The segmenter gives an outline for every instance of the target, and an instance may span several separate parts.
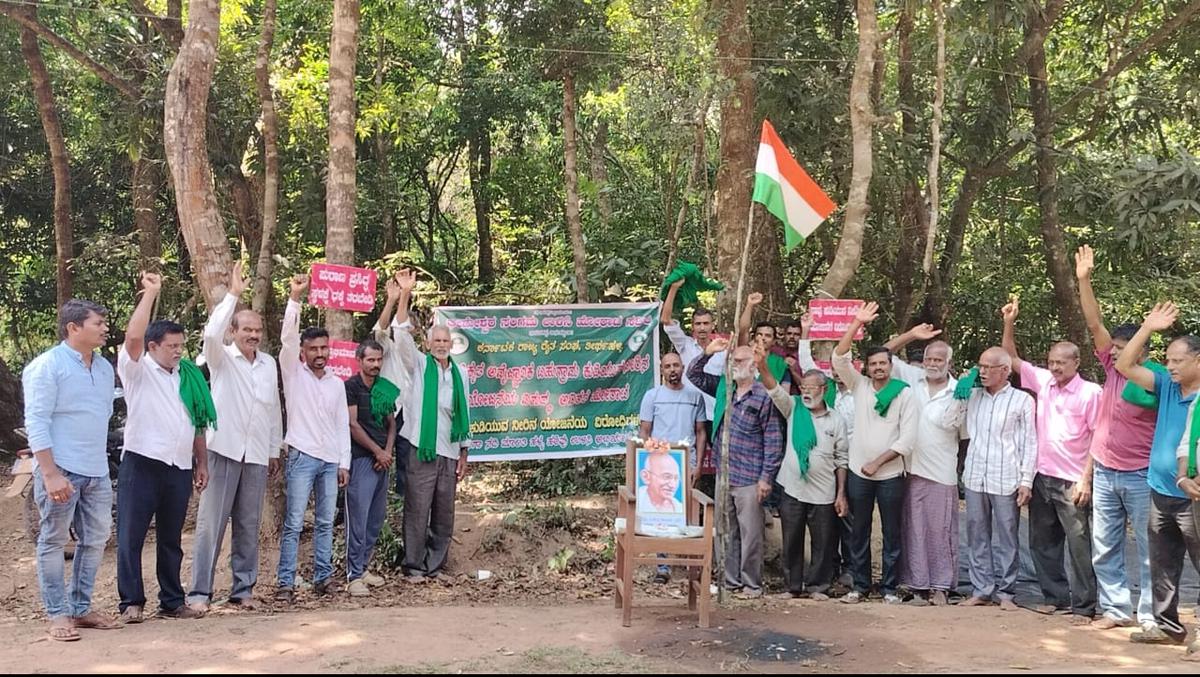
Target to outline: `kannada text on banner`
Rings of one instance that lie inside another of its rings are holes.
[[[375,304],[377,274],[373,270],[333,264],[313,263],[310,272],[310,287],[308,301],[310,305],[357,312],[371,312]]]
[[[468,374],[467,395],[471,410],[471,461],[565,458],[625,453],[626,438],[637,429],[641,397],[659,383],[658,354],[658,303],[624,303],[543,306],[449,307],[435,309],[437,322],[446,324],[452,333],[454,358]]]

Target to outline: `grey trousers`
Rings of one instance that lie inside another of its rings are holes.
[[[970,577],[973,588],[973,596],[982,598],[1013,599],[1018,572],[1019,541],[1018,534],[1020,510],[1016,502],[1016,493],[1001,495],[977,492],[966,489],[966,507],[968,523],[968,560]]]
[[[1182,499],[1162,494],[1152,490],[1151,495],[1149,534],[1149,551],[1153,590],[1153,608],[1155,621],[1165,633],[1181,642],[1189,633],[1178,615],[1179,587],[1186,556],[1190,556],[1193,565],[1200,574],[1200,521],[1197,517],[1195,503],[1189,499]]]
[[[1097,602],[1097,584],[1092,562],[1091,504],[1078,508],[1070,498],[1074,482],[1039,474],[1035,477],[1029,511],[1030,550],[1045,603],[1061,609],[1070,608],[1073,614],[1089,617],[1095,616]],[[1064,565],[1064,544],[1070,561],[1071,575],[1069,581]]]
[[[403,570],[406,575],[433,575],[439,573],[446,563],[453,530],[456,486],[456,461],[439,455],[432,462],[422,462],[417,457],[418,450],[414,446],[410,448],[408,461],[403,525],[405,552]]]
[[[193,547],[192,580],[187,599],[189,603],[206,602],[212,599],[216,564],[219,558],[226,527],[232,520],[231,557],[232,583],[230,599],[247,600],[251,598],[259,567],[258,549],[260,520],[267,483],[268,467],[229,459],[211,451],[207,453],[209,476],[208,484],[199,501]]]
[[[361,578],[365,573],[386,516],[388,485],[388,474],[386,470],[380,471],[374,469],[374,456],[352,458],[349,479],[345,492],[346,508],[345,514],[346,530],[347,575],[350,581]]]
[[[725,566],[726,588],[733,589],[762,590],[764,517],[763,511],[757,495],[757,485],[752,484],[744,487],[730,487],[728,508],[730,515],[730,531]]]

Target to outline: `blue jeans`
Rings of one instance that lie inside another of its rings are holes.
[[[65,616],[83,616],[90,611],[95,576],[102,560],[105,546],[111,534],[113,493],[110,477],[88,477],[60,469],[63,476],[73,485],[74,492],[65,503],[54,503],[46,491],[40,468],[34,471],[34,496],[40,515],[40,529],[36,551],[39,585],[47,615],[52,619]],[[64,548],[70,537],[69,529],[74,524],[77,540],[73,563],[73,576],[68,590],[64,582]]]
[[[1139,564],[1139,599],[1137,609],[1137,620],[1143,624],[1153,622],[1153,603],[1151,572],[1149,561],[1148,532],[1151,490],[1147,482],[1147,470],[1127,471],[1112,470],[1097,463],[1094,467],[1093,482],[1093,564],[1097,581],[1099,612],[1115,620],[1133,620],[1131,589],[1126,571],[1127,519],[1131,525],[1136,543]]]
[[[277,569],[277,579],[279,588],[293,588],[296,573],[299,541],[310,494],[315,492],[314,527],[314,569],[313,582],[318,583],[329,578],[333,572],[332,561],[333,523],[336,510],[338,464],[325,462],[289,446],[286,472],[286,513],[280,547],[280,557]]]

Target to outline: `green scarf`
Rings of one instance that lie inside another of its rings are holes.
[[[180,386],[180,397],[198,435],[208,429],[216,430],[217,417],[210,389],[201,370],[194,362],[184,359],[179,362]]]
[[[715,403],[713,420],[714,432],[723,420],[725,408],[727,385],[726,379],[723,375],[719,380],[715,396]],[[767,359],[768,368],[778,383],[782,383],[783,376],[789,370],[785,359],[775,354],[768,354]]]
[[[980,372],[978,367],[975,366],[958,380],[953,395],[954,400],[968,400],[973,389],[981,386],[979,379]]]
[[[835,381],[831,378],[827,378],[826,385],[826,389],[824,395],[824,402],[827,408],[834,409],[837,401],[838,387]]]
[[[376,425],[382,426],[388,415],[394,414],[396,407],[396,400],[400,393],[400,389],[388,379],[378,376],[370,392],[370,401],[371,413]]]
[[[1153,391],[1145,390],[1133,381],[1128,381],[1124,387],[1121,395],[1122,399],[1137,406],[1148,409],[1156,409],[1158,404],[1158,400],[1157,396]],[[1167,372],[1165,366],[1152,360],[1147,360],[1143,365],[1155,372],[1163,373]]]
[[[899,396],[903,389],[909,387],[907,383],[892,377],[885,386],[876,393],[874,409],[881,416],[886,416],[894,400]]]
[[[1196,475],[1196,442],[1200,442],[1200,419],[1195,411],[1195,404],[1192,407],[1192,430],[1188,431],[1188,477],[1195,479]]]
[[[679,261],[677,266],[665,278],[660,294],[660,298],[665,299],[671,285],[680,280],[685,280],[682,286],[678,289],[674,308],[676,313],[680,312],[682,308],[696,305],[698,291],[723,290],[725,285],[705,277],[695,264],[684,261]]]
[[[1187,473],[1188,478],[1196,478],[1198,473],[1197,464],[1197,447],[1200,440],[1200,416],[1196,415],[1195,407],[1193,404],[1192,419],[1189,434],[1189,447]]]
[[[431,462],[436,459],[438,415],[438,396],[440,376],[439,366],[433,355],[426,355],[426,361],[423,384],[422,416],[421,418],[417,458],[423,462]],[[459,442],[468,438],[470,425],[468,406],[462,377],[452,359],[448,357],[450,371],[452,375],[453,403],[451,434],[451,442]]]
[[[817,443],[817,434],[811,413],[800,397],[793,396],[792,426],[791,443],[797,455],[801,477],[806,477],[810,466],[809,457],[811,451]]]

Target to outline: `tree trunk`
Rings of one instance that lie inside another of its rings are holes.
[[[916,293],[915,279],[919,258],[925,247],[927,211],[917,178],[918,174],[915,161],[905,159],[904,168],[907,179],[902,187],[897,215],[899,240],[892,272],[894,305],[893,310],[897,327],[902,329],[908,325]],[[896,28],[898,54],[897,73],[898,98],[901,110],[901,129],[904,146],[911,147],[916,144],[917,125],[915,111],[919,106],[914,81],[915,64],[911,42],[917,3],[913,0],[905,0]]]
[[[190,256],[195,278],[208,309],[212,309],[224,293],[231,260],[229,245],[217,204],[206,143],[207,101],[216,60],[220,17],[220,0],[193,0],[189,5],[189,18],[183,43],[168,75],[164,107],[164,144],[167,162],[172,176],[180,225]]]
[[[334,14],[331,41],[329,71],[329,152],[326,212],[326,262],[333,264],[354,265],[354,237],[356,190],[356,152],[354,88],[357,45],[360,14],[358,0],[334,0]],[[334,339],[349,340],[353,338],[353,316],[348,311],[328,310],[326,327]]]
[[[673,232],[668,241],[668,258],[666,268],[667,273],[674,269],[687,213],[696,185],[700,180],[705,168],[706,122],[709,101],[707,96],[697,111],[697,117],[693,127],[693,160],[675,223]],[[701,213],[699,222],[703,222],[705,215]]]
[[[718,298],[718,317],[723,326],[732,326],[737,305],[734,290],[740,277],[740,263],[746,238],[757,141],[756,88],[750,68],[753,51],[746,0],[722,0],[713,7],[721,21],[717,44],[721,75],[727,89],[722,101],[719,137],[720,163],[716,179],[716,216],[717,276],[728,288]],[[778,242],[778,227],[759,210],[748,257],[755,263],[750,267],[744,286],[746,290],[762,292],[765,297],[764,309],[769,313],[786,313],[788,300],[784,290]]]
[[[70,265],[74,255],[73,229],[71,219],[71,195],[69,158],[48,71],[43,60],[37,35],[27,27],[20,30],[21,52],[28,68],[49,153],[54,182],[54,203],[53,216],[56,250],[56,298],[59,308],[72,297],[73,281]]]
[[[934,97],[932,107],[930,133],[931,139],[931,149],[928,163],[926,201],[929,210],[924,254],[922,258],[923,286],[928,284],[933,265],[933,259],[940,214],[940,176],[941,126],[944,104],[945,74],[945,14],[942,0],[933,0],[933,11],[935,19],[936,47]]]
[[[255,267],[251,305],[252,309],[261,314],[265,313],[268,299],[272,292],[271,278],[273,269],[274,239],[277,226],[279,181],[278,124],[270,81],[270,60],[276,21],[276,0],[264,0],[262,25],[255,65],[255,78],[257,94],[260,101],[263,126],[264,168],[261,220],[261,242]]]
[[[478,283],[481,291],[486,292],[491,291],[495,284],[495,273],[490,219],[491,205],[490,175],[492,158],[490,120],[477,120],[476,124],[480,125],[473,132],[468,140],[469,174],[476,224],[478,244]]]
[[[373,136],[375,148],[375,158],[378,168],[379,183],[382,187],[381,204],[381,233],[382,249],[384,254],[391,253],[396,248],[395,216],[395,204],[393,200],[393,190],[389,154],[389,146],[392,142],[391,134],[377,127]],[[377,37],[377,54],[375,76],[375,83],[377,90],[382,91],[386,67],[385,50],[385,39],[380,33]]]
[[[148,144],[143,144],[137,157],[132,161],[131,186],[135,225],[139,236],[139,254],[140,264],[143,270],[159,270],[162,256],[161,235],[156,208],[156,201],[160,180],[158,167],[145,154]]]
[[[588,303],[590,298],[585,244],[582,229],[578,188],[576,116],[576,98],[574,74],[569,72],[563,76],[563,120],[565,189],[566,193],[565,212],[574,260],[576,293],[577,303]]]
[[[597,192],[597,206],[601,230],[606,233],[612,216],[612,203],[610,193],[608,189],[608,175],[606,159],[607,152],[609,123],[605,116],[601,115],[597,121],[590,157],[590,173]]]
[[[1053,288],[1053,295],[1060,314],[1060,321],[1071,341],[1080,346],[1086,346],[1088,334],[1078,298],[1078,291],[1059,217],[1057,199],[1057,174],[1054,143],[1054,119],[1051,110],[1043,31],[1043,39],[1032,51],[1026,63],[1030,90],[1030,101],[1034,122],[1037,189],[1041,217],[1040,222],[1046,259]],[[1027,19],[1031,24],[1026,30],[1037,30],[1039,20],[1035,11]]]
[[[872,138],[875,116],[870,99],[874,54],[879,37],[875,5],[873,0],[856,0],[859,34],[857,55],[850,87],[849,101],[852,142],[852,165],[850,186],[844,216],[842,234],[834,260],[819,288],[819,293],[829,298],[840,297],[860,264],[867,216],[869,212],[868,196],[873,169]]]

